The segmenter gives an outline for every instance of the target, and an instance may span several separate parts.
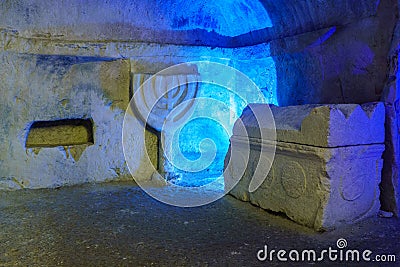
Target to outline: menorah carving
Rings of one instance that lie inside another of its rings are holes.
[[[199,87],[199,74],[195,73],[184,74],[180,73],[159,73],[154,75],[148,74],[142,74],[134,73],[132,79],[132,84],[134,92],[134,96],[131,103],[136,115],[148,126],[157,131],[157,135],[161,138],[161,147],[159,147],[159,164],[158,162],[159,171],[165,174],[166,178],[173,176],[174,167],[172,166],[171,159],[166,155],[171,155],[172,148],[171,144],[165,144],[164,140],[170,140],[170,136],[173,135],[175,127],[184,124],[192,114],[194,108],[195,100]]]
[[[153,75],[149,74],[142,74],[134,73],[132,79],[132,85],[135,93],[133,99],[134,109],[142,120],[148,125],[160,133],[167,118],[177,124],[183,123],[190,114],[194,106],[194,100],[197,94],[199,85],[199,74],[157,74]],[[174,115],[171,119],[168,115],[174,110]]]

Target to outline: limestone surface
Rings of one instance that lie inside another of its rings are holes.
[[[0,91],[2,95],[0,101],[0,189],[9,189],[55,187],[88,182],[96,182],[119,179],[132,179],[126,164],[122,148],[122,124],[130,93],[130,62],[126,60],[116,60],[108,58],[22,54],[7,52],[1,52],[0,60],[3,64],[0,70]],[[90,120],[93,124],[90,129],[81,125],[72,125],[71,120]],[[143,165],[141,158],[145,145],[137,144],[136,151],[137,162]],[[37,122],[43,123],[49,127],[34,127]],[[151,134],[148,139],[152,140]],[[153,151],[158,152],[156,147]]]
[[[87,125],[83,124],[84,120],[80,123],[75,121],[65,120],[58,121],[54,121],[57,123],[54,125],[42,125],[38,127],[31,126],[27,135],[25,146],[28,148],[52,147],[61,146],[66,146],[88,144],[88,145],[93,144],[93,127],[91,123]]]
[[[400,21],[398,21],[396,27],[393,37],[393,41],[389,56],[389,68],[388,79],[381,100],[385,102],[386,114],[386,132],[385,141],[386,149],[384,153],[384,164],[382,174],[381,193],[381,200],[382,210],[393,213],[398,217],[400,216],[400,150],[400,114],[400,108],[399,110],[400,99],[399,88],[400,90],[399,75],[399,67],[400,37]]]
[[[103,40],[136,41],[152,43],[177,43],[189,45],[250,45],[265,40],[276,39],[283,36],[292,36],[301,32],[309,32],[317,28],[323,28],[335,25],[345,25],[358,19],[374,15],[376,11],[376,5],[374,1],[361,0],[355,4],[349,0],[337,0],[334,4],[328,0],[292,1],[276,1],[272,0],[252,1],[233,0],[229,1],[195,1],[173,0],[162,1],[156,0],[148,0],[137,2],[129,2],[122,0],[116,0],[109,2],[86,2],[83,6],[79,0],[45,2],[38,0],[5,0],[0,3],[2,14],[0,18],[0,27],[16,29],[25,37],[62,39],[67,40]]]
[[[0,3],[2,14],[0,18],[0,49],[22,53],[129,58],[133,61],[135,69],[145,68],[147,72],[138,71],[138,73],[154,73],[170,65],[195,60],[208,60],[226,63],[245,73],[263,90],[270,103],[277,103],[281,106],[317,103],[360,103],[379,101],[387,78],[387,58],[397,17],[397,0],[378,1],[362,0],[339,0],[334,2],[326,0],[292,1],[261,0],[261,5],[254,4],[252,12],[267,13],[272,23],[262,29],[248,28],[244,22],[254,22],[248,12],[244,12],[239,8],[231,10],[231,2],[228,9],[221,8],[226,2],[215,2],[192,1],[191,11],[199,7],[198,14],[188,17],[188,13],[180,14],[180,5],[168,5],[173,2],[187,5],[186,1],[170,1],[154,4],[154,0],[148,0],[137,3],[126,3],[122,0],[81,5],[75,0],[64,2],[52,2],[17,0],[8,0]],[[213,20],[215,24],[207,25],[208,19],[202,20],[203,15],[216,16]],[[243,33],[233,37],[222,34],[233,30]],[[233,16],[220,15],[225,10],[232,11]],[[157,70],[148,72],[148,67]],[[56,14],[50,17],[46,14]]]

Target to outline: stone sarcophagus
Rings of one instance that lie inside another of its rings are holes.
[[[248,201],[265,209],[286,214],[291,220],[318,230],[328,230],[344,224],[353,223],[366,217],[374,215],[379,211],[380,205],[379,200],[382,163],[381,157],[384,150],[384,129],[385,111],[382,103],[371,103],[362,105],[350,104],[328,105],[309,105],[282,107],[270,106],[275,121],[276,136],[269,134],[271,126],[259,124],[253,114],[265,114],[269,109],[268,105],[258,104],[249,105],[235,125],[229,151],[225,160],[225,183],[229,184],[241,178],[230,194],[244,201]],[[263,182],[258,188],[251,189],[251,179],[260,179],[260,174]],[[273,161],[264,155],[275,153]]]

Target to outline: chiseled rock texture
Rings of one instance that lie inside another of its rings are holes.
[[[28,53],[55,54],[130,58],[142,64],[155,68],[196,59],[223,61],[245,73],[262,89],[273,95],[280,106],[326,103],[362,103],[379,101],[387,78],[387,59],[397,18],[398,8],[397,0],[376,1],[372,0],[329,0],[285,1],[268,0],[252,1],[236,0],[228,1],[150,0],[136,1],[129,3],[123,0],[107,1],[87,1],[83,4],[80,0],[61,1],[21,0],[5,0],[0,3],[0,48],[9,51]]]
[[[251,148],[247,165],[242,160],[237,162],[226,159],[226,183],[236,178],[239,164],[246,169],[242,178],[230,194],[244,201],[248,201],[265,209],[283,213],[296,222],[318,230],[329,230],[344,224],[353,223],[366,217],[376,215],[380,208],[379,195],[379,184],[381,180],[382,156],[384,145],[385,129],[384,131],[385,111],[383,103],[371,103],[362,105],[351,104],[327,105],[312,105],[281,107],[270,106],[276,121],[276,154],[269,173],[264,172],[265,180],[255,192],[249,192],[249,185],[257,168],[264,168],[267,159],[259,151],[268,150],[274,144],[274,140],[259,140],[260,130],[268,134],[269,129],[257,124],[253,114],[261,114],[267,105],[253,104],[246,108],[240,119],[243,124],[236,123],[231,141],[231,148],[246,147],[242,145],[247,139]],[[239,149],[239,153],[247,154]]]
[[[129,102],[130,66],[129,60],[114,60],[106,58],[21,54],[2,52],[0,58],[2,65],[0,69],[0,134],[0,189],[9,189],[55,187],[95,181],[103,181],[113,179],[132,179],[125,162],[121,142],[122,124],[126,108]],[[36,122],[54,122],[63,120],[65,125],[37,128],[30,127]],[[91,121],[92,129],[86,130],[83,125],[74,125],[70,119],[82,119]],[[141,153],[140,144],[136,144],[138,154]]]
[[[5,92],[0,101],[0,121],[4,122],[0,128],[1,149],[0,164],[0,176],[7,180],[10,185],[16,185],[13,173],[20,173],[18,165],[8,165],[7,155],[14,155],[15,145],[9,145],[9,139],[15,140],[15,130],[7,130],[12,125],[19,125],[18,115],[8,115],[26,104],[11,105],[9,101],[19,102],[7,90],[15,91],[19,88],[30,88],[31,76],[38,80],[30,90],[42,90],[46,87],[71,87],[72,84],[46,81],[54,74],[45,73],[41,80],[34,75],[43,71],[28,59],[20,61],[22,57],[40,58],[42,63],[36,65],[55,69],[59,68],[54,58],[75,56],[83,58],[129,58],[131,62],[131,72],[152,74],[174,64],[195,60],[208,60],[222,63],[238,69],[251,78],[260,88],[269,102],[282,106],[327,103],[362,103],[382,100],[386,106],[386,147],[381,196],[382,208],[400,214],[399,172],[400,162],[398,119],[399,109],[397,89],[399,43],[400,29],[398,25],[398,0],[335,0],[280,1],[272,0],[247,1],[238,0],[228,1],[148,0],[128,2],[124,0],[106,1],[79,1],[5,0],[0,2],[0,49],[2,64],[0,71],[1,79],[0,89]],[[63,98],[49,101],[61,101],[65,104],[76,93],[66,94]],[[110,97],[102,98],[114,90],[106,90],[98,96],[106,103]],[[67,110],[60,118],[72,116]],[[82,148],[71,154],[79,155]],[[108,110],[116,105],[105,105]],[[86,84],[93,82],[85,79]],[[38,115],[36,119],[45,119]],[[34,147],[31,151],[40,151]],[[19,137],[21,142],[26,137]],[[83,109],[78,105],[75,109]]]
[[[388,59],[389,67],[388,75],[388,80],[383,91],[382,100],[385,104],[386,110],[386,136],[385,141],[386,149],[384,153],[384,163],[382,175],[381,192],[381,200],[382,210],[394,213],[398,218],[400,215],[400,185],[399,183],[400,167],[400,96],[399,92],[400,86],[399,57],[400,50],[400,22],[398,21],[395,31],[393,35],[393,40]]]

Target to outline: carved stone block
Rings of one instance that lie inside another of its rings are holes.
[[[260,140],[257,136],[262,131],[269,131],[261,125],[256,125],[253,112],[261,113],[265,105],[252,105],[244,111],[240,119],[245,127],[241,127],[239,123],[235,124],[234,134],[231,139],[231,150],[237,154],[229,161],[230,153],[226,157],[225,183],[231,182],[245,169],[242,178],[230,194],[244,201],[248,201],[265,209],[283,213],[296,222],[318,230],[328,230],[344,224],[352,223],[377,213],[379,209],[379,185],[381,178],[382,161],[381,157],[384,150],[384,108],[381,102],[363,105],[314,105],[270,108],[275,117],[277,143],[272,140]],[[264,181],[256,191],[250,193],[249,184],[256,174],[264,173],[265,177]],[[270,172],[267,168],[269,160],[262,151],[273,151],[273,145],[277,145],[275,156]],[[246,130],[249,138],[243,138]],[[243,150],[250,147],[250,153]]]

